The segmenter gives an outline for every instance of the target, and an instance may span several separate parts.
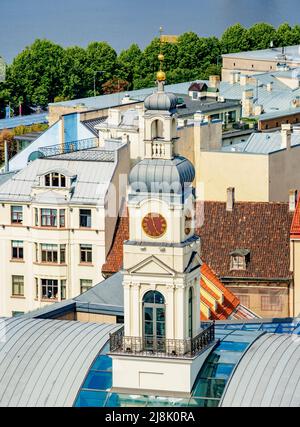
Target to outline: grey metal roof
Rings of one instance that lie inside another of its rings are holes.
[[[107,116],[105,116],[103,117],[92,119],[82,121],[83,124],[96,136],[98,136],[98,131],[94,127],[104,122],[107,118]]]
[[[50,105],[69,107],[80,106],[84,107],[88,109],[94,109],[109,108],[115,106],[120,105],[123,98],[127,95],[129,95],[130,99],[133,99],[137,101],[144,101],[147,96],[156,91],[156,86],[151,88],[143,88],[143,89],[124,92],[94,97],[85,98],[62,102],[49,104]],[[166,92],[177,93],[187,93],[192,81],[181,83],[170,85],[166,85],[165,88]],[[199,80],[196,82],[203,82],[208,83],[207,81]]]
[[[271,132],[269,133],[253,133],[247,141],[222,147],[221,151],[226,152],[250,153],[255,154],[270,154],[274,152],[278,151],[282,149],[281,144],[282,141],[280,132]],[[292,134],[291,146],[294,147],[300,145],[300,133],[297,131]]]
[[[237,53],[223,54],[222,57],[228,57],[232,58],[233,57],[243,59],[241,58],[248,59],[253,59],[272,60],[276,60],[278,56],[282,54],[282,47],[272,48],[260,50],[241,52]],[[283,53],[287,56],[287,60],[290,60],[294,62],[300,62],[300,54],[299,49],[300,45],[295,45],[293,46],[289,46],[285,47],[285,52]]]
[[[241,109],[241,105],[239,100],[230,100],[228,99],[223,102],[217,101],[213,99],[198,100],[193,100],[190,96],[183,94],[177,94],[179,100],[181,98],[184,102],[183,106],[177,105],[177,113],[178,117],[193,116],[197,112],[201,111],[203,114],[208,113],[213,114],[214,112],[217,113],[221,110],[231,109],[232,110]]]
[[[18,172],[5,182],[0,185],[0,200],[19,202],[28,202],[33,200],[32,192],[32,188],[38,184],[38,177],[44,174],[48,171],[57,169],[69,171],[68,176],[76,176],[77,178],[74,184],[74,191],[70,196],[70,202],[75,203],[86,203],[90,204],[103,203],[108,188],[117,165],[117,161],[112,161],[113,153],[106,151],[104,153],[107,158],[102,158],[103,152],[99,149],[96,157],[94,149],[91,155],[87,150],[48,158],[38,159],[28,164],[26,168]],[[50,198],[52,202],[55,196],[59,202],[59,194],[46,188],[42,195],[44,203]]]
[[[26,126],[28,126],[32,124],[41,123],[47,123],[48,121],[48,113],[42,113],[40,114],[34,114],[23,116],[17,116],[12,118],[6,119],[1,119],[0,122],[0,130],[5,129],[11,129],[21,125]]]
[[[145,159],[138,163],[131,171],[129,179],[133,191],[139,190],[141,192],[163,192],[170,193],[171,188],[176,193],[181,193],[184,185],[193,182],[195,175],[195,169],[191,162],[184,157],[178,156],[171,160],[155,159]]]
[[[102,282],[96,285],[84,293],[74,298],[74,301],[81,303],[95,304],[102,305],[107,305],[111,306],[122,307],[123,311],[124,301],[123,289],[122,285],[123,275],[120,271]]]
[[[27,319],[20,317],[2,320],[0,326],[3,338],[0,342],[0,406],[42,407],[72,406],[82,383],[89,369],[95,358],[106,343],[110,333],[116,331],[121,325],[87,323],[42,319]]]
[[[244,355],[233,374],[225,390],[220,406],[247,407],[289,407],[300,406],[300,339],[297,335],[277,334],[265,334],[256,341],[253,344]]]

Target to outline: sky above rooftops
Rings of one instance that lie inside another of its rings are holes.
[[[104,40],[108,42],[118,51],[129,46],[132,42],[138,42],[143,49],[158,32],[159,26],[163,24],[166,34],[180,34],[187,31],[194,31],[203,36],[215,35],[219,37],[227,27],[241,21],[246,27],[260,21],[266,21],[276,26],[285,21],[293,25],[300,21],[300,11],[297,0],[287,0],[283,2],[279,0],[254,0],[250,2],[246,0],[188,0],[184,2],[180,0],[154,0],[150,2],[145,0],[87,0],[83,2],[79,0],[53,0],[49,1],[31,0],[0,0],[0,6],[1,24],[0,29],[0,54],[9,64],[13,57],[38,38],[47,38],[65,46],[75,45],[86,46],[89,42],[97,40]]]

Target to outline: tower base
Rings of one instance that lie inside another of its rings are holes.
[[[134,355],[109,353],[112,358],[113,383],[112,390],[114,392],[130,394],[155,395],[173,397],[181,397],[185,398],[189,397],[198,374],[205,361],[215,346],[214,342],[194,358],[182,358],[138,356]]]

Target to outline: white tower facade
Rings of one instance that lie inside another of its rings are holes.
[[[176,96],[164,92],[164,72],[158,72],[158,91],[145,99],[145,124],[144,159],[132,169],[129,179],[130,187],[128,197],[129,223],[129,240],[124,243],[123,281],[124,295],[124,330],[111,338],[111,355],[113,359],[113,390],[129,392],[146,393],[160,392],[169,395],[189,395],[207,349],[213,341],[212,329],[202,331],[200,323],[200,238],[194,234],[194,192],[191,185],[195,175],[194,167],[188,160],[174,154],[174,142],[177,136]]]

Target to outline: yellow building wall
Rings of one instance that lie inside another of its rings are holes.
[[[225,202],[227,197],[227,188],[231,187],[235,187],[235,200],[240,202],[245,201],[265,202],[269,200],[269,173],[268,156],[264,155],[247,155],[239,153],[207,152],[201,152],[199,155],[199,162],[195,164],[197,175],[197,190],[199,189],[200,193],[197,191],[197,198],[201,197],[208,201],[220,201]]]

